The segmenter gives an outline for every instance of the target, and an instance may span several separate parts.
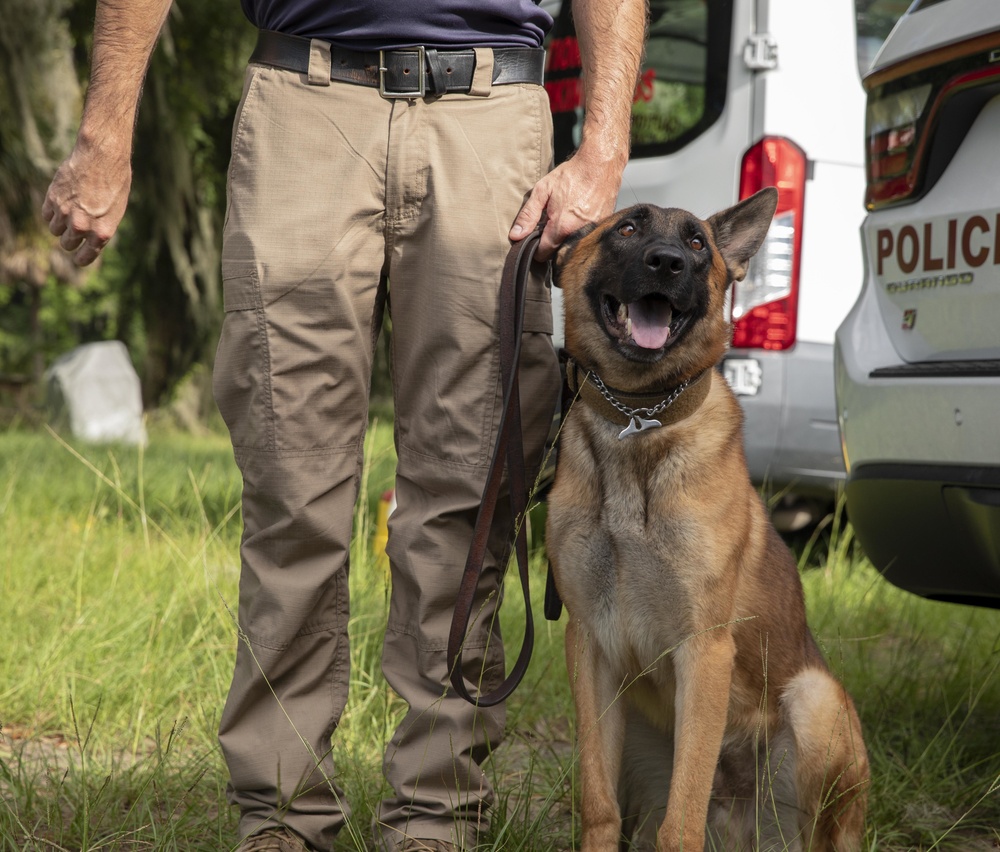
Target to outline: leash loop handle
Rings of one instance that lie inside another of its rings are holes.
[[[491,707],[503,702],[524,678],[533,649],[534,629],[529,590],[528,559],[526,529],[528,496],[519,400],[518,372],[525,301],[531,265],[541,237],[541,227],[512,247],[505,261],[500,288],[499,344],[502,382],[504,390],[503,403],[498,435],[474,529],[473,537],[456,600],[449,637],[447,653],[451,684],[458,695],[477,707]],[[462,665],[462,650],[475,605],[475,598],[483,570],[489,537],[500,494],[505,464],[508,472],[510,505],[515,528],[514,547],[526,613],[525,633],[519,654],[510,672],[496,689],[474,696],[467,687]]]

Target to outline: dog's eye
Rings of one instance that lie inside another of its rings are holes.
[[[694,251],[701,251],[704,247],[704,243],[703,239],[699,236],[695,236],[690,239],[689,244]]]
[[[628,237],[632,235],[636,232],[636,228],[634,224],[628,222],[619,226],[618,231],[619,234],[624,237]]]

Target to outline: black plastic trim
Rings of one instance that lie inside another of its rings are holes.
[[[1000,488],[1000,467],[985,467],[978,465],[955,465],[932,463],[894,462],[875,462],[860,465],[852,469],[850,476],[851,481],[876,480],[899,480],[931,482],[972,487]]]
[[[914,379],[919,378],[969,378],[1000,377],[1000,360],[962,360],[960,361],[930,361],[909,363],[878,368],[869,372],[869,378],[875,379],[892,378]]]
[[[959,92],[947,100],[943,105],[937,120],[926,163],[921,197],[929,192],[936,184],[956,154],[976,119],[986,104],[1000,93],[1000,82],[995,82],[989,85],[981,86]]]
[[[929,599],[1000,609],[1000,464],[982,465],[915,462],[873,462],[852,467],[845,488],[847,511],[857,539],[875,567],[895,586]]]

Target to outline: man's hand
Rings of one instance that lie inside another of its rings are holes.
[[[544,213],[548,217],[537,253],[538,260],[549,259],[565,238],[586,224],[599,221],[613,212],[629,152],[632,102],[645,38],[646,0],[573,0],[573,12],[581,54],[585,113],[580,146],[574,155],[537,183],[514,223],[509,236],[514,241],[522,239],[535,229]]]
[[[557,167],[538,182],[516,218],[509,236],[511,240],[517,241],[529,235],[538,225],[544,213],[547,217],[536,255],[540,262],[549,259],[568,236],[587,224],[601,220],[613,212],[621,181],[622,165],[618,162],[603,162],[589,156],[581,149],[577,154]]]
[[[131,159],[132,137],[142,84],[157,37],[170,8],[171,0],[97,0],[90,83],[76,144],[71,154],[56,172],[43,203],[42,214],[52,233],[60,238],[60,247],[74,254],[73,260],[79,267],[92,263],[117,230],[125,212],[131,183]]]
[[[52,234],[60,237],[60,247],[73,254],[73,262],[79,266],[86,266],[94,261],[115,233],[125,211],[131,183],[131,167],[128,147],[115,151],[99,150],[81,137],[72,153],[57,171],[51,183],[42,207],[42,215]]]

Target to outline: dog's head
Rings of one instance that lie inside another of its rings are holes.
[[[717,363],[724,353],[731,333],[724,315],[725,292],[731,282],[743,279],[750,259],[762,244],[777,205],[777,190],[769,188],[703,221],[687,211],[642,204],[623,210],[571,236],[557,253],[554,282],[563,289],[566,320],[566,347],[575,359],[598,372],[607,383],[626,391],[662,387],[688,379]]]

